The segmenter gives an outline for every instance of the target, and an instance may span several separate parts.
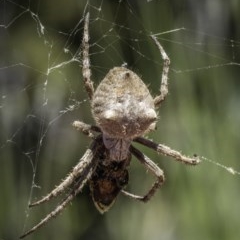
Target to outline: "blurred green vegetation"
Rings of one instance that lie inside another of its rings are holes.
[[[71,123],[77,119],[94,124],[81,77],[81,61],[79,48],[81,44],[84,9],[90,11],[91,16],[90,31],[92,78],[96,85],[112,67],[125,64],[140,75],[149,87],[154,95],[158,94],[162,68],[161,56],[149,37],[149,33],[156,33],[171,60],[169,79],[170,94],[159,110],[160,117],[157,130],[148,137],[189,155],[198,154],[224,165],[240,170],[239,155],[240,86],[239,77],[240,70],[239,59],[240,49],[239,4],[237,0],[224,1],[214,0],[210,1],[178,0],[166,1],[155,0],[131,1],[78,1],[7,1],[0,2],[0,52],[0,119],[1,123],[0,144],[0,239],[8,240],[17,239],[20,234],[31,227],[54,208],[60,199],[55,200],[33,209],[28,209],[28,202],[46,194],[65,177],[90,144],[90,140],[72,128]],[[161,156],[144,147],[136,145],[164,169],[167,180],[163,187],[150,202],[143,204],[120,196],[111,210],[101,216],[94,207],[87,187],[60,216],[32,235],[27,239],[94,239],[101,240],[140,239],[228,240],[238,240],[240,235],[239,220],[240,178],[207,161],[194,168],[182,165],[171,159]],[[130,167],[130,181],[128,189],[135,193],[144,193],[154,180],[134,158]],[[57,69],[52,68],[61,64]]]

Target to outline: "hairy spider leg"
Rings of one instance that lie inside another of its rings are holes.
[[[164,49],[160,43],[154,35],[149,36],[151,37],[158,48],[161,54],[163,61],[163,65],[161,81],[160,90],[160,95],[159,95],[154,98],[154,104],[156,108],[160,106],[160,105],[165,99],[168,93],[168,74],[169,70],[170,60]]]
[[[94,141],[90,147],[91,148],[87,149],[85,153],[78,163],[73,169],[67,177],[63,180],[61,184],[51,191],[48,195],[37,201],[30,204],[29,203],[29,207],[31,207],[39,205],[52,199],[56,197],[62,193],[71,185],[72,185],[75,180],[80,177],[80,176],[84,178],[84,175],[86,175],[86,171],[85,171],[89,166],[93,166],[95,163],[94,164],[93,158],[99,146],[98,145],[99,137],[98,140]]]
[[[82,64],[82,71],[83,79],[86,91],[90,100],[92,100],[92,99],[94,92],[94,88],[93,83],[91,79],[90,59],[89,56],[89,14],[90,16],[89,12],[88,12],[85,17],[84,28],[82,44],[82,59],[83,57]]]
[[[134,199],[145,202],[149,201],[154,195],[157,190],[163,185],[165,179],[163,171],[149,158],[144,154],[140,151],[131,145],[130,147],[130,151],[140,162],[141,163],[156,176],[157,179],[156,180],[148,192],[143,196],[139,196],[128,192],[124,190],[122,190],[122,193],[127,196]]]
[[[21,239],[34,232],[45,225],[50,219],[54,218],[62,212],[66,207],[73,199],[82,189],[85,185],[87,181],[91,178],[93,172],[93,168],[92,166],[89,170],[87,175],[85,179],[79,184],[79,182],[76,183],[78,184],[75,184],[74,188],[70,194],[50,213],[44,218],[36,225],[28,231],[21,235],[20,238]]]
[[[94,138],[94,133],[100,133],[102,132],[100,128],[94,125],[90,125],[85,123],[81,121],[74,121],[72,125],[74,127],[78,130],[85,134],[86,135],[91,138]]]
[[[185,164],[192,165],[196,165],[200,163],[200,159],[197,157],[189,157],[184,155],[177,151],[172,149],[169,147],[162,144],[158,144],[148,139],[142,137],[138,137],[133,140],[133,141],[137,142],[156,151],[161,154],[167,156],[174,158],[177,161],[181,162]]]

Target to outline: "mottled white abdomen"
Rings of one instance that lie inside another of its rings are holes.
[[[157,115],[154,108],[154,101],[149,91],[146,86],[140,78],[140,77],[130,70],[123,67],[116,67],[111,70],[101,82],[95,91],[92,102],[92,114],[97,124],[101,129],[104,135],[106,135],[108,139],[122,139],[121,142],[124,143],[123,151],[128,151],[129,144],[126,150],[125,141],[129,142],[134,138],[143,134],[155,128],[155,122],[157,118]],[[125,156],[127,154],[120,151],[117,157],[121,158],[120,155]],[[105,144],[109,150],[111,145],[113,149],[115,147],[110,144]],[[119,141],[111,140],[117,144]]]
[[[157,117],[154,107],[153,99],[149,91],[144,83],[135,73],[128,69],[123,67],[116,67],[109,71],[109,72],[99,85],[94,94],[92,102],[92,114],[97,124],[106,135],[116,138],[126,138],[133,139],[133,138],[144,134],[145,132],[154,128]]]

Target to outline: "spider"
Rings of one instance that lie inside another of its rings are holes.
[[[175,150],[147,139],[141,136],[155,129],[157,118],[156,110],[165,99],[168,93],[168,74],[170,61],[165,51],[155,36],[151,34],[151,37],[159,51],[163,60],[163,66],[160,89],[160,94],[153,99],[147,87],[138,75],[132,71],[124,67],[115,67],[108,72],[95,91],[92,83],[89,55],[89,12],[85,16],[82,46],[82,53],[83,63],[82,72],[85,88],[91,103],[92,114],[96,122],[96,126],[92,126],[79,121],[74,121],[73,126],[93,139],[92,143],[80,160],[65,179],[53,190],[49,194],[38,201],[30,204],[29,207],[35,206],[46,202],[62,193],[70,188],[70,191],[58,206],[36,225],[19,237],[23,238],[32,233],[44,225],[51,219],[61,213],[64,209],[83,188],[88,183],[94,204],[101,214],[106,212],[113,204],[120,192],[133,199],[146,202],[152,198],[158,188],[162,186],[165,178],[162,170],[150,159],[131,144],[132,142],[136,142],[146,146],[164,155],[186,164],[195,165],[201,161],[196,157],[188,157]],[[136,195],[128,192],[124,189],[128,182],[128,174],[127,167],[130,165],[131,155],[135,156],[157,179],[146,194],[142,196]]]

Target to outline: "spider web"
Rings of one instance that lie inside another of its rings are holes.
[[[79,199],[80,205],[75,204],[55,223],[51,225],[56,231],[41,230],[32,238],[76,238],[81,235],[82,239],[107,234],[110,239],[146,239],[150,232],[153,239],[160,235],[168,239],[174,239],[181,234],[186,239],[187,229],[192,229],[189,238],[236,239],[238,211],[234,206],[239,196],[237,192],[239,180],[231,177],[240,174],[236,169],[240,169],[238,158],[239,128],[239,82],[238,78],[240,69],[239,52],[240,48],[237,11],[239,4],[235,1],[221,3],[216,0],[211,2],[179,1],[116,1],[19,1],[1,0],[0,5],[0,95],[1,132],[0,137],[1,181],[0,239],[16,239],[22,231],[40,220],[42,208],[47,214],[54,205],[40,207],[41,210],[30,210],[27,206],[29,202],[45,194],[66,175],[85,151],[90,141],[72,128],[71,123],[78,119],[93,124],[89,103],[83,87],[81,72],[81,41],[83,28],[84,14],[90,11],[90,51],[92,78],[96,86],[111,67],[125,65],[140,75],[154,95],[158,94],[162,68],[161,56],[149,37],[150,33],[156,35],[171,59],[169,79],[170,94],[160,110],[160,118],[157,131],[148,135],[155,140],[190,155],[197,153],[203,162],[194,169],[179,165],[144,149],[149,156],[162,167],[167,176],[167,182],[160,194],[145,207],[124,199],[105,216],[100,219],[91,213],[93,209],[87,192]],[[133,172],[129,188],[135,192],[150,184],[137,164],[133,164]],[[144,218],[142,230],[137,233],[130,229],[136,229],[134,222],[139,224],[140,212]],[[212,216],[205,215],[202,206],[206,203],[210,205]],[[133,223],[131,227],[124,224],[125,214],[129,213]],[[212,195],[212,187],[220,188],[212,198],[202,196]],[[195,226],[190,217],[193,210],[195,214]],[[212,229],[221,229],[221,238]],[[89,216],[85,222],[81,221],[82,216]],[[228,219],[229,225],[218,219]],[[218,215],[217,221],[213,216],[217,211]],[[189,207],[185,202],[191,202],[193,206]],[[176,209],[178,205],[182,206],[182,211]],[[177,219],[171,216],[178,212]],[[118,234],[113,230],[118,226]],[[180,187],[176,192],[176,183]],[[162,216],[160,220],[156,215]]]

